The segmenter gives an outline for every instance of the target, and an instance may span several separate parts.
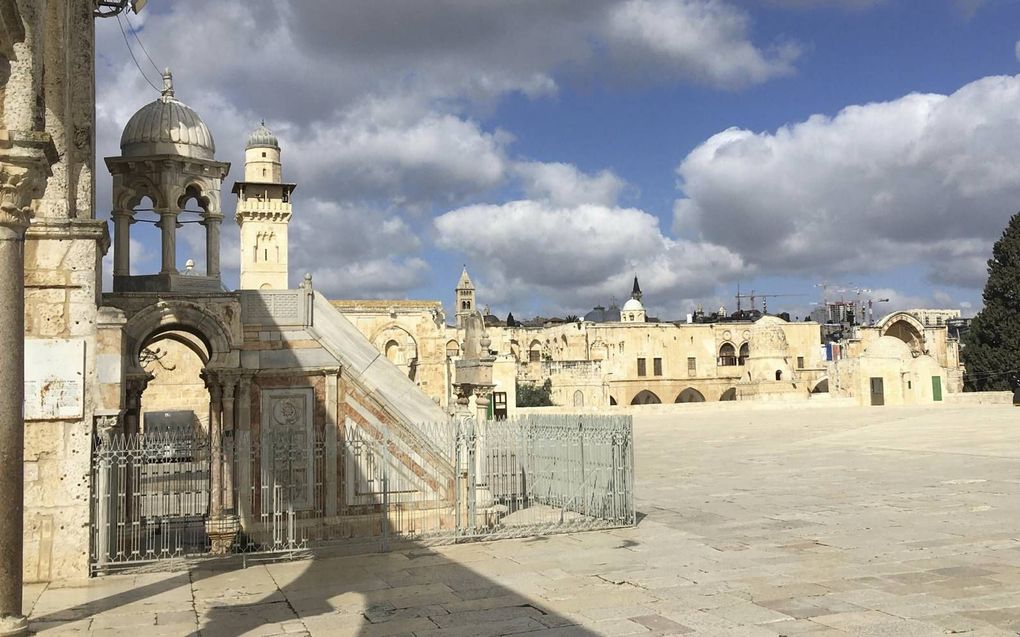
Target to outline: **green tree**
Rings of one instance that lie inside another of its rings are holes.
[[[516,407],[531,407],[552,406],[553,404],[551,397],[552,386],[551,379],[547,378],[541,386],[528,382],[518,382],[516,386]]]
[[[972,391],[1016,390],[1020,384],[1020,279],[1020,212],[1011,218],[1000,239],[994,244],[992,257],[988,262],[988,279],[983,292],[984,308],[974,317],[969,331],[964,335],[961,353],[966,368],[965,388]]]

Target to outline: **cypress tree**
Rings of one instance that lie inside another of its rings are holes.
[[[1000,239],[994,244],[992,257],[988,262],[988,279],[983,292],[984,307],[973,319],[970,329],[964,337],[961,355],[966,368],[965,388],[972,391],[1017,390],[1020,385],[1020,304],[1020,211],[1011,218]]]

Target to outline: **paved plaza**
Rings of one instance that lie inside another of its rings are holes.
[[[1020,409],[1007,406],[747,410],[700,404],[669,415],[642,415],[635,418],[638,526],[629,529],[254,566],[243,570],[209,570],[106,577],[75,586],[27,586],[26,609],[38,634],[157,635],[466,635],[810,635],[966,635],[970,637],[1020,635]]]

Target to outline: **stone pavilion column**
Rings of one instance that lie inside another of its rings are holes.
[[[114,224],[114,251],[113,276],[130,276],[130,226],[134,222],[132,210],[117,210],[112,213]]]
[[[233,487],[234,483],[233,477],[234,467],[234,445],[235,423],[234,416],[235,388],[238,380],[235,373],[225,373],[220,375],[222,380],[222,407],[223,411],[222,422],[223,437],[222,448],[223,460],[222,481],[223,485],[222,494],[224,511],[235,511]]]
[[[167,208],[160,211],[160,220],[158,224],[161,230],[161,274],[170,274],[177,273],[176,264],[176,241],[177,211],[171,208]]]
[[[223,510],[222,487],[222,431],[221,416],[222,410],[221,389],[218,377],[212,375],[208,380],[208,387],[210,398],[209,432],[210,440],[210,493],[209,518],[217,518],[222,516]]]
[[[211,212],[205,215],[204,225],[206,226],[206,275],[210,277],[220,278],[220,231],[223,218],[222,214]]]
[[[39,156],[12,157],[4,153],[0,158],[0,277],[0,404],[0,498],[3,510],[0,520],[0,604],[0,635],[19,635],[27,630],[27,621],[22,615],[22,601],[24,494],[24,311],[24,238],[31,216],[31,201],[42,195],[49,164]]]
[[[240,455],[236,465],[237,507],[242,529],[252,529],[252,503],[251,460],[254,454],[250,423],[251,417],[251,383],[252,377],[250,373],[242,373],[239,378],[237,395],[236,422],[234,441],[235,449],[234,453]]]

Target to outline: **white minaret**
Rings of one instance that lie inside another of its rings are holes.
[[[235,182],[233,191],[238,197],[235,218],[240,228],[240,289],[288,289],[288,224],[292,214],[291,195],[297,184],[282,182],[281,151],[276,137],[263,123],[249,136],[245,151],[245,166],[244,181]]]

